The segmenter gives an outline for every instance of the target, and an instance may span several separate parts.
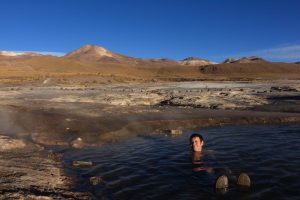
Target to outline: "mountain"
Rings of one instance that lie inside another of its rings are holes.
[[[94,45],[84,45],[84,46],[69,53],[62,57],[73,60],[75,60],[96,62],[98,61],[114,63],[129,63],[136,64],[140,59],[135,58],[115,53],[112,52],[102,47],[101,47]]]
[[[62,57],[71,60],[79,61],[92,62],[110,63],[119,64],[125,64],[135,66],[167,66],[180,65],[177,61],[169,59],[162,58],[154,59],[144,59],[127,56],[120,54],[112,52],[102,47],[94,45],[84,45],[84,46],[69,53]]]
[[[178,63],[182,64],[180,65],[196,66],[204,66],[206,65],[217,64],[215,63],[205,59],[202,59],[194,57],[190,57],[186,58]]]
[[[299,77],[300,71],[299,65],[288,63],[279,63],[269,62],[257,57],[247,57],[236,60],[231,59],[224,63],[217,64],[205,59],[190,57],[178,62],[178,61],[170,59],[143,59],[131,57],[112,52],[102,47],[91,45],[86,45],[61,57],[45,55],[41,55],[32,53],[24,53],[0,51],[0,78],[11,77],[32,77],[27,80],[34,80],[38,77],[51,76],[65,76],[76,77],[85,76],[108,77],[117,81],[130,80],[138,81],[167,80],[177,81],[200,80],[214,80],[218,79],[225,80],[238,80],[262,78],[268,79],[271,78],[295,78]]]
[[[244,57],[240,59],[229,58],[224,61],[223,63],[260,63],[269,62],[261,58],[255,56],[251,56],[249,57]]]

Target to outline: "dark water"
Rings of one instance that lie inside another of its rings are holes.
[[[141,136],[99,148],[93,148],[77,150],[71,149],[64,152],[66,165],[79,177],[79,185],[78,190],[91,192],[96,199],[215,199],[300,199],[300,125],[252,126],[229,126],[201,129],[193,131],[186,131],[183,135],[175,137],[162,135],[158,136]],[[198,131],[205,137],[205,148],[214,152],[203,156],[202,161],[205,167],[222,168],[231,169],[232,177],[237,176],[241,172],[246,172],[250,175],[253,184],[249,191],[240,191],[232,181],[229,190],[225,195],[215,194],[213,187],[214,181],[219,174],[209,174],[203,171],[198,172],[194,170],[196,166],[191,163],[191,154],[188,142],[189,134]],[[91,167],[73,169],[71,165],[73,160],[82,160],[91,161],[95,164]],[[99,176],[103,179],[102,183],[96,186],[89,185],[90,176]]]

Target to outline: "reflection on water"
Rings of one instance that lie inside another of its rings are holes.
[[[300,183],[300,158],[300,125],[254,126],[229,126],[197,130],[205,137],[205,147],[208,153],[201,155],[201,160],[197,158],[199,163],[192,163],[193,156],[190,150],[188,137],[192,132],[186,132],[182,135],[177,137],[163,136],[141,136],[121,142],[102,147],[77,150],[71,149],[65,150],[65,161],[72,171],[76,173],[80,181],[79,190],[90,191],[98,199],[217,199],[221,198],[236,199],[297,199],[300,195],[298,187]],[[194,170],[198,167],[217,169],[228,169],[234,178],[241,172],[246,172],[250,175],[253,184],[249,192],[240,192],[235,185],[231,180],[229,191],[223,196],[217,195],[212,188],[218,172],[211,173],[205,170]],[[84,160],[94,162],[92,167],[74,169],[70,166],[73,160]],[[99,176],[103,179],[103,183],[96,186],[89,185],[89,179],[93,176]]]

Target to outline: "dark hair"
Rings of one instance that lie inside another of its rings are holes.
[[[191,135],[190,138],[190,144],[192,144],[192,139],[196,137],[200,137],[199,138],[202,143],[203,139],[202,135],[198,134],[199,133],[195,133]]]

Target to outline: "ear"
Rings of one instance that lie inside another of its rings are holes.
[[[204,141],[202,141],[201,144],[202,147],[204,145]]]

